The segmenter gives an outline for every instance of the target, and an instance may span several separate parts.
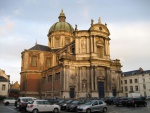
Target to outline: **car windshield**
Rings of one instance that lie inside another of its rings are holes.
[[[64,101],[65,100],[61,100],[57,103],[63,103]]]
[[[65,102],[67,103],[67,104],[71,102],[73,100],[69,100]]]
[[[95,101],[90,101],[84,104],[85,105],[90,105]]]
[[[79,101],[74,101],[71,103],[75,104],[79,103]]]
[[[23,102],[28,102],[28,99],[22,99]]]
[[[33,104],[34,101],[30,101],[27,103],[32,104]]]

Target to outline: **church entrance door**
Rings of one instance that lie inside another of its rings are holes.
[[[116,97],[116,89],[113,89],[113,96]]]
[[[99,98],[104,98],[104,82],[98,82],[98,90]]]
[[[75,96],[75,88],[70,88],[70,98],[74,98]]]

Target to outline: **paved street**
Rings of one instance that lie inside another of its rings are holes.
[[[150,113],[150,100],[146,102],[148,103],[147,107],[117,107],[114,105],[109,105],[108,107],[108,111],[105,113]],[[6,106],[1,103],[0,104],[0,113],[27,113],[24,111],[19,111],[14,107],[16,106],[12,105]],[[61,113],[65,113],[65,111],[61,111]],[[67,113],[69,113],[68,111]],[[72,111],[71,113],[73,113]]]

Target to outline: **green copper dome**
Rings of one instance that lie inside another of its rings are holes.
[[[72,33],[74,30],[73,28],[69,23],[65,22],[65,18],[66,19],[64,12],[63,14],[63,10],[62,10],[58,18],[59,18],[59,22],[57,22],[51,26],[50,30],[49,28],[48,36],[49,36],[51,32],[60,31],[67,31]]]

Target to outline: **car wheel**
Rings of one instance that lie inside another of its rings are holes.
[[[105,106],[103,109],[103,112],[107,112],[107,108]]]
[[[53,113],[59,113],[59,112],[58,108],[54,108]]]
[[[34,109],[33,112],[34,113],[38,113],[38,109]]]
[[[87,109],[86,112],[87,113],[91,113],[91,109]]]
[[[5,105],[9,105],[9,102],[6,102]]]

